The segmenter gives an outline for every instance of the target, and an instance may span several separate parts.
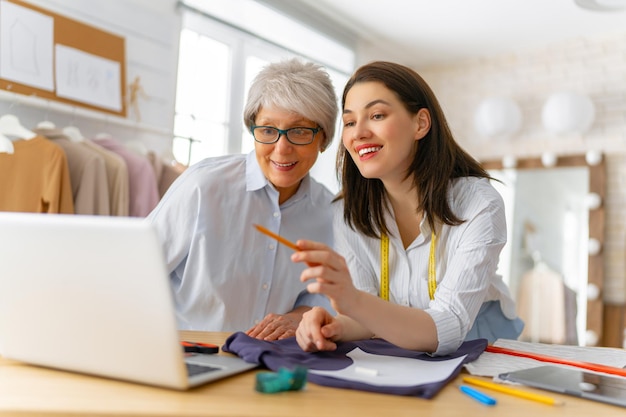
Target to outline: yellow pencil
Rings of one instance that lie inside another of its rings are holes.
[[[262,226],[258,224],[254,224],[254,227],[259,231],[273,238],[294,250],[296,251],[300,250],[298,248],[295,244],[279,235],[278,235],[274,233]]]
[[[509,387],[504,385],[486,381],[477,378],[469,377],[464,377],[463,381],[467,383],[483,387],[514,396],[551,405],[562,405],[565,403],[551,397]]]

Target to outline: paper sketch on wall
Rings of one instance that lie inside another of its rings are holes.
[[[122,111],[121,86],[121,70],[119,62],[100,57],[68,46],[57,44],[55,48],[56,60],[55,64],[56,76],[57,96],[89,104],[95,106],[115,111]]]
[[[53,76],[53,33],[54,23],[51,17],[24,7],[5,1],[0,1],[0,77],[7,80],[49,91],[54,91]]]

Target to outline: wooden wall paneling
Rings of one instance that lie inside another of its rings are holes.
[[[626,328],[626,306],[622,305],[609,304],[605,304],[604,308],[603,327],[603,334],[604,346],[612,347],[625,348],[624,344],[626,336],[625,332]]]

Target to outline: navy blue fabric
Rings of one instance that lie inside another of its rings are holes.
[[[350,342],[341,342],[335,351],[318,352],[312,353],[303,351],[297,344],[295,337],[276,341],[263,341],[248,336],[242,332],[237,332],[229,337],[222,348],[225,352],[229,352],[237,355],[248,362],[263,365],[273,371],[277,371],[281,367],[292,368],[298,365],[317,370],[339,370],[351,365],[353,360],[345,355],[357,347],[368,353],[417,359],[431,361],[440,361],[467,355],[463,362],[455,370],[447,380],[415,386],[405,387],[388,386],[382,387],[355,381],[350,381],[332,377],[308,373],[307,380],[318,385],[375,392],[399,395],[414,396],[424,398],[432,398],[449,382],[455,378],[460,372],[464,363],[468,363],[477,359],[486,348],[488,343],[486,339],[478,339],[464,342],[456,352],[450,355],[433,357],[426,353],[409,350],[400,348],[382,339],[372,339]]]

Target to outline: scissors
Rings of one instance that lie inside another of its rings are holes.
[[[219,346],[213,344],[196,342],[181,341],[181,345],[183,346],[185,353],[192,353],[213,354],[219,352]]]

